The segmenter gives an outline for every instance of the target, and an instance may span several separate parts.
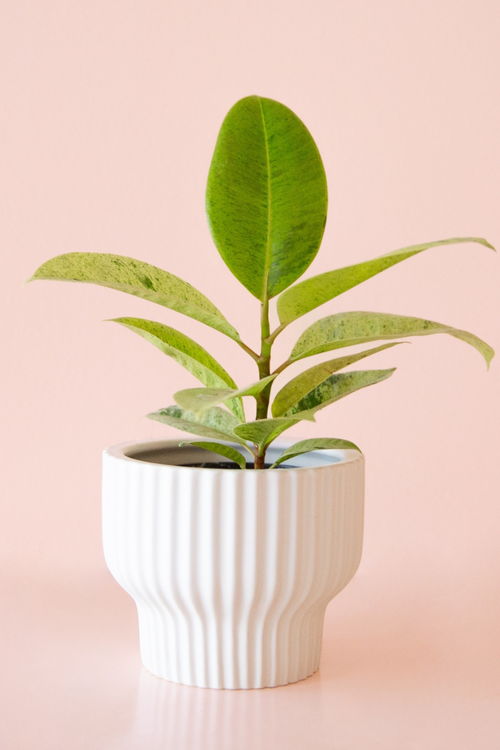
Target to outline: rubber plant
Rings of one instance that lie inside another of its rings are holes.
[[[381,272],[430,248],[461,243],[478,243],[494,250],[484,238],[461,237],[413,245],[363,262],[316,275],[294,284],[314,260],[322,241],[327,215],[327,184],[323,164],[315,142],[302,121],[286,106],[268,98],[251,96],[238,101],[227,114],[218,137],[209,172],[206,196],[206,214],[215,246],[233,275],[261,304],[260,351],[254,351],[242,341],[236,329],[211,301],[187,282],[160,268],[121,255],[77,252],[60,255],[43,264],[31,278],[92,283],[129,293],[190,317],[226,335],[255,362],[259,378],[240,389],[227,371],[198,343],[165,324],[138,318],[118,318],[114,321],[144,338],[195,376],[204,386],[182,390],[173,395],[176,403],[146,416],[204,439],[190,443],[216,453],[244,468],[248,466],[243,451],[249,451],[255,469],[265,469],[266,448],[283,432],[302,420],[314,421],[316,412],[350,394],[388,379],[396,369],[340,371],[409,337],[446,333],[469,344],[480,352],[488,366],[495,352],[474,334],[426,319],[376,312],[341,312],[319,319],[301,333],[287,360],[272,369],[271,358],[273,344],[281,332],[300,317]],[[331,359],[307,369],[282,386],[271,402],[273,383],[291,364],[314,355],[383,340],[388,343]],[[286,450],[271,468],[302,453],[317,449],[358,448],[351,441],[335,438],[304,439]],[[242,401],[245,396],[256,400],[255,420],[246,421]],[[276,297],[279,327],[270,331],[269,304]]]

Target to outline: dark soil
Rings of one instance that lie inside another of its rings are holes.
[[[240,468],[236,463],[232,462],[203,462],[205,463],[182,464],[178,464],[178,466],[190,467],[195,468],[224,469],[234,469],[239,470]],[[253,470],[254,468],[253,463],[246,463],[246,470]],[[286,468],[295,468],[290,466],[284,467],[280,466],[276,467],[277,469]],[[269,469],[271,466],[271,464],[265,464],[265,469]]]

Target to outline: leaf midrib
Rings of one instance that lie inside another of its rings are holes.
[[[268,221],[266,247],[265,259],[264,276],[263,301],[265,303],[268,298],[269,272],[270,266],[271,242],[271,174],[269,148],[267,129],[261,99],[259,96],[258,100],[261,116],[264,134],[264,140],[266,153],[267,173],[267,186],[268,208]]]

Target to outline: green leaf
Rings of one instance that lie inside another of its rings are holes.
[[[262,419],[239,425],[233,429],[234,434],[243,439],[248,440],[258,445],[260,449],[268,445],[283,432],[295,424],[303,419],[311,419],[310,416],[305,417],[300,416],[294,419],[284,419],[280,418],[274,419]]]
[[[451,244],[470,243],[478,243],[495,250],[485,239],[472,237],[449,239],[405,247],[368,261],[324,273],[305,280],[282,293],[277,302],[277,310],[281,324],[286,325],[321,305],[370,278],[399,263],[430,248]]]
[[[347,440],[327,438],[318,438],[303,440],[298,442],[286,449],[270,468],[275,468],[280,464],[299,455],[316,450],[328,450],[337,449],[348,450],[350,449],[359,451],[361,453],[360,449],[353,443]]]
[[[352,364],[373,354],[400,344],[410,342],[394,342],[354,354],[334,359],[319,364],[301,373],[284,386],[277,394],[272,405],[272,413],[273,417],[278,417],[282,415],[315,387],[321,383],[330,375]]]
[[[246,460],[239,451],[227,445],[219,443],[195,441],[181,442],[179,446],[190,445],[202,448],[213,453],[216,453],[236,463],[242,469],[246,469]]]
[[[305,330],[293,348],[290,359],[291,362],[316,354],[340,348],[378,340],[385,340],[411,336],[422,336],[442,333],[446,333],[471,345],[481,353],[488,366],[494,355],[494,350],[486,343],[471,333],[429,320],[412,317],[370,312],[347,312],[328,316],[318,321]]]
[[[208,438],[219,440],[231,440],[246,446],[243,440],[233,435],[233,429],[240,424],[235,416],[222,408],[215,407],[203,414],[200,420],[196,420],[195,415],[191,412],[174,405],[146,415],[150,419],[161,422],[186,432]]]
[[[387,379],[393,374],[395,368],[383,370],[357,371],[330,375],[285,412],[283,418],[298,417],[305,419],[309,418],[321,409],[356,391]]]
[[[195,319],[217,330],[239,343],[240,339],[238,332],[229,323],[218,309],[200,292],[191,285],[174,275],[149,264],[128,257],[110,254],[74,252],[58,256],[41,265],[29,281],[41,279],[90,283],[125,292],[156,303]]]
[[[294,282],[307,269],[319,249],[326,221],[327,203],[326,177],[319,152],[308,130],[298,117],[285,106],[273,100],[251,95],[237,102],[228,113],[221,127],[209,172],[206,197],[207,218],[215,244],[227,266],[240,282],[256,297],[261,300],[273,297]]]
[[[190,338],[178,331],[163,324],[138,318],[121,317],[110,321],[121,324],[154,345],[162,352],[176,361],[209,388],[215,388],[228,386],[237,390],[237,385],[231,377],[225,370],[205,349]],[[244,412],[241,399],[228,400],[227,405],[240,421],[245,421]]]
[[[174,399],[178,405],[185,409],[193,411],[197,416],[206,410],[222,402],[226,403],[228,398],[236,399],[245,396],[257,396],[277,375],[271,375],[238,390],[219,388],[197,388],[181,390],[174,394]]]

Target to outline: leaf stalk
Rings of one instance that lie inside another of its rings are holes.
[[[272,345],[279,334],[287,327],[288,323],[282,323],[268,336],[267,341],[268,341],[270,345]]]
[[[259,361],[259,355],[243,342],[240,340],[237,342],[239,346],[257,362]]]

